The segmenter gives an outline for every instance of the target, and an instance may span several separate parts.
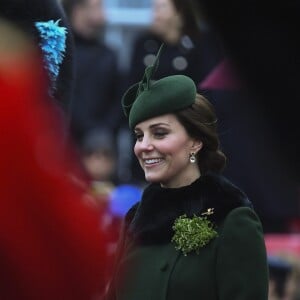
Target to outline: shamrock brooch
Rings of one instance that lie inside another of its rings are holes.
[[[194,251],[199,255],[200,248],[203,247],[209,243],[209,241],[217,236],[217,232],[214,228],[214,224],[206,218],[213,213],[213,208],[209,208],[206,212],[202,213],[200,217],[195,215],[191,218],[189,218],[185,215],[178,217],[175,221],[173,226],[174,234],[172,238],[171,242],[175,243],[175,250],[181,250],[185,256],[190,252]]]

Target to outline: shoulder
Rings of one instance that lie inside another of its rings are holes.
[[[220,248],[223,253],[239,253],[240,256],[244,256],[245,258],[250,255],[252,258],[254,253],[265,256],[265,252],[264,235],[262,225],[260,220],[254,210],[248,207],[239,207],[230,211],[222,223],[219,228],[219,236]]]
[[[214,208],[214,214],[212,217],[213,221],[219,224],[235,209],[244,207],[253,209],[252,204],[244,192],[225,177],[214,173],[209,173],[201,179],[203,189],[206,191],[202,192],[205,194],[205,202],[204,209]]]
[[[225,219],[224,220],[223,225],[225,233],[226,232],[230,232],[235,233],[233,232],[237,231],[237,234],[246,234],[250,232],[248,231],[254,231],[258,232],[262,235],[262,228],[261,223],[259,218],[253,209],[249,207],[238,207],[229,212]]]

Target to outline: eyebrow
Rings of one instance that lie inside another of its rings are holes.
[[[149,126],[151,128],[163,125],[164,126],[170,126],[170,124],[161,122],[162,123],[156,123]]]
[[[170,127],[170,124],[161,122],[162,123],[156,123],[149,126],[150,129],[160,126],[166,126]],[[134,130],[135,131],[140,130],[137,126]]]

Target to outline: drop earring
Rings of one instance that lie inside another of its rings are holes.
[[[190,158],[189,159],[191,163],[195,163],[196,161],[196,157],[194,152],[193,151],[190,155]]]

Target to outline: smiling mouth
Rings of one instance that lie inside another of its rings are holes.
[[[154,159],[144,159],[144,165],[148,167],[149,166],[151,166],[159,164],[162,160],[163,159],[156,158]]]

